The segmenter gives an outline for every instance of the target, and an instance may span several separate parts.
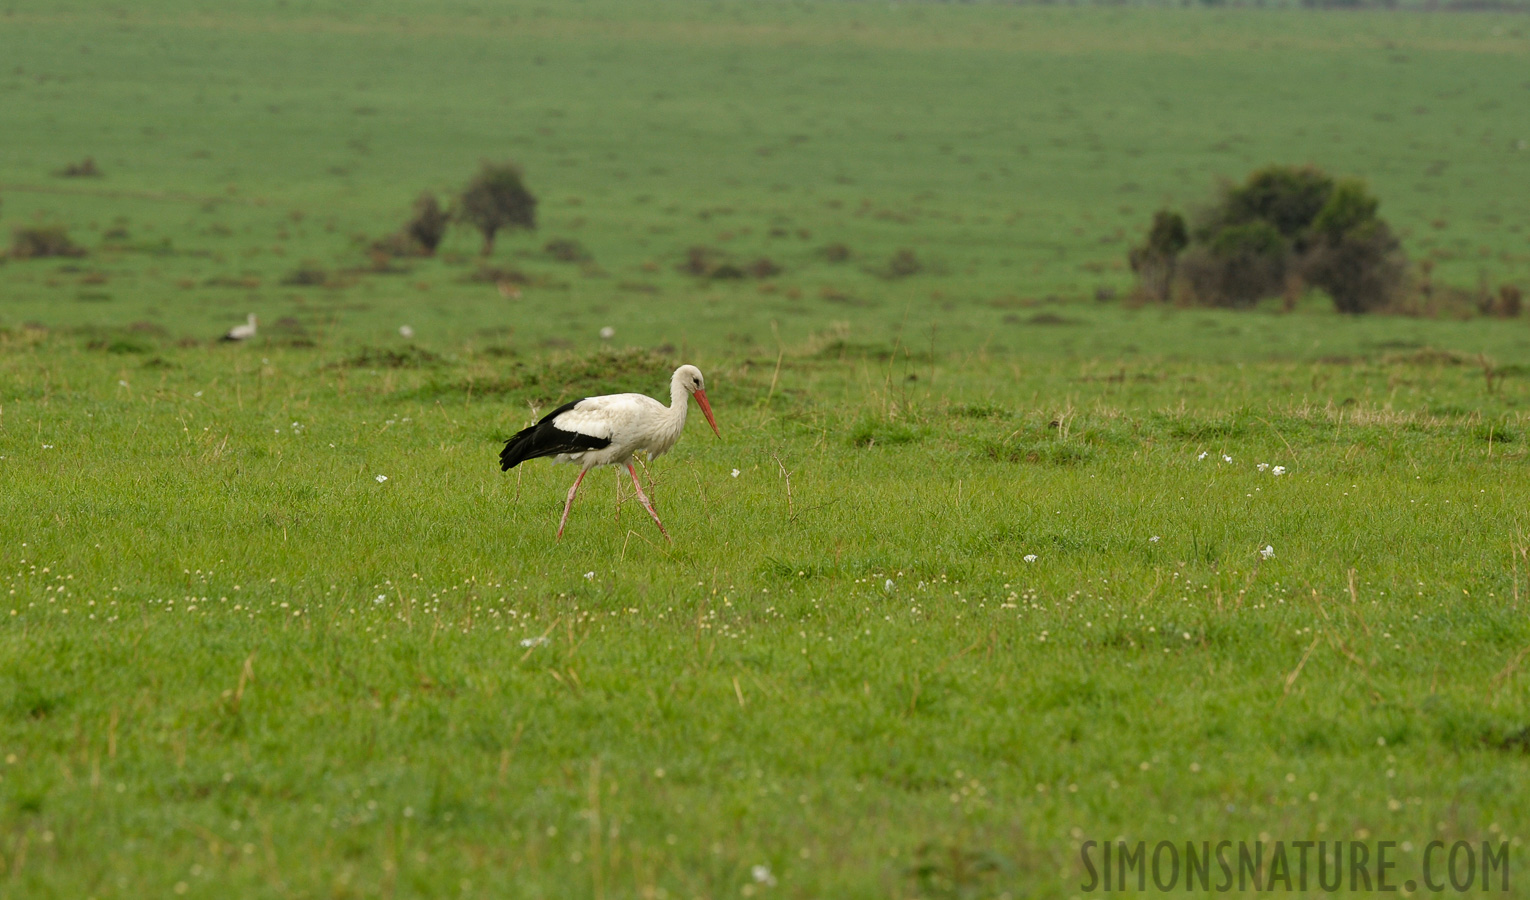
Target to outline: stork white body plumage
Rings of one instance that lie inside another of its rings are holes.
[[[500,456],[502,470],[507,470],[528,459],[551,456],[557,461],[575,463],[582,469],[569,491],[557,534],[561,538],[574,497],[586,472],[598,466],[626,466],[631,476],[638,497],[666,538],[670,537],[645,493],[635,471],[634,456],[641,451],[651,460],[671,450],[683,432],[690,398],[693,394],[714,431],[719,433],[705,393],[702,373],[692,365],[679,366],[671,378],[671,402],[668,407],[648,396],[635,393],[612,394],[584,398],[559,407],[508,440]]]
[[[255,337],[257,333],[257,316],[252,313],[247,316],[246,323],[232,328],[223,336],[222,341],[244,341]]]

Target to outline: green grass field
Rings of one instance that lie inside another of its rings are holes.
[[[214,9],[167,1],[127,8],[24,3],[0,12],[0,229],[64,223],[88,256],[0,262],[0,897],[1039,897],[1083,895],[1082,841],[1397,840],[1396,884],[1416,878],[1427,841],[1509,842],[1518,896],[1530,794],[1530,326],[1523,320],[1341,319],[1314,296],[1290,313],[1125,308],[1125,254],[1159,204],[1187,206],[1263,162],[1312,162],[1369,180],[1410,253],[1456,284],[1527,282],[1528,24],[1522,15],[775,3],[402,4],[240,3]],[[573,469],[540,461],[499,473],[498,443],[551,405],[590,392],[661,389],[678,361],[703,367],[723,438],[699,424],[649,472],[672,546],[610,471],[588,478],[562,543],[552,538]],[[524,276],[519,300],[477,279],[476,236],[457,230],[439,257],[372,272],[365,245],[400,225],[419,190],[454,190],[483,158],[517,158],[542,200],[538,232],[503,237],[492,265]],[[677,269],[696,245],[781,266],[770,278],[705,283]],[[254,310],[263,334],[244,346],[211,340]],[[542,248],[555,237],[580,241],[593,259],[561,263]],[[885,262],[907,248],[925,269],[889,279]],[[92,155],[102,178],[51,174]]]

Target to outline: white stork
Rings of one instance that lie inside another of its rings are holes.
[[[508,440],[500,455],[501,468],[506,471],[529,459],[552,456],[558,461],[578,463],[582,469],[569,491],[558,530],[560,540],[576,493],[587,471],[598,466],[625,466],[631,475],[637,496],[666,538],[671,540],[654,508],[642,488],[632,458],[640,450],[652,460],[670,450],[682,434],[688,410],[687,397],[693,395],[715,433],[720,435],[705,393],[702,372],[692,365],[682,365],[672,374],[669,407],[643,394],[627,393],[587,397],[563,405]]]
[[[257,316],[251,312],[247,317],[246,323],[232,328],[223,336],[221,340],[235,342],[248,340],[256,336],[257,330]]]

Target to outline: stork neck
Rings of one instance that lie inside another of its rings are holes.
[[[672,380],[671,389],[671,403],[668,409],[671,417],[683,425],[688,408],[689,393],[678,378]]]

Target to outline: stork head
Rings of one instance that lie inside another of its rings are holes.
[[[716,423],[705,393],[705,384],[703,375],[697,367],[690,365],[683,365],[676,370],[672,379],[672,385],[678,386],[693,395],[713,430],[720,438],[720,432]]]

